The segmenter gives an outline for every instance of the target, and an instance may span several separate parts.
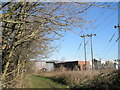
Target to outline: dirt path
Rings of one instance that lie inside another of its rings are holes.
[[[58,88],[65,88],[68,86],[62,85],[59,83],[57,83],[53,81],[50,79],[43,77],[35,75],[31,75],[33,76],[29,76],[28,81],[26,88],[51,88],[55,90]]]

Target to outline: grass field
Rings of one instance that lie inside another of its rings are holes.
[[[29,75],[25,88],[67,88],[67,86],[60,84],[56,82],[53,82],[51,79],[37,75],[31,75],[30,77]]]
[[[17,84],[21,84],[21,86],[17,86],[15,87],[20,87],[22,86],[24,88],[45,88],[54,89],[63,88],[61,89],[69,87],[69,89],[74,88],[107,88],[105,89],[110,88],[116,88],[120,90],[120,68],[119,70],[109,69],[105,69],[103,70],[99,70],[83,71],[69,71],[71,70],[57,71],[43,72],[28,74],[24,79],[23,77],[23,81],[22,81]]]

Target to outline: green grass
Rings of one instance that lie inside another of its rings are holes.
[[[67,88],[67,86],[61,84],[53,81],[50,79],[42,76],[36,75],[33,75],[29,76],[27,81],[26,84],[26,88]]]

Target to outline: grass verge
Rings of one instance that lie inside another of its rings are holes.
[[[42,76],[36,75],[30,75],[27,80],[27,84],[26,84],[25,88],[67,88],[67,86],[63,85],[53,81],[50,79]]]

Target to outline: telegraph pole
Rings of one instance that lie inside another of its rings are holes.
[[[83,36],[84,42],[84,48],[85,60],[85,71],[87,68],[87,63],[86,60],[87,62],[86,53],[86,43],[85,39],[87,38],[84,38],[88,36],[86,35],[81,35],[82,38]]]
[[[120,25],[118,23],[118,25],[113,27],[118,28],[118,61],[117,59],[118,63],[118,68],[120,68]]]
[[[94,59],[93,54],[93,49],[92,40],[92,36],[96,36],[96,34],[89,34],[91,35],[88,34],[86,35],[81,35],[82,38],[83,36],[84,42],[84,48],[85,60],[85,71],[87,68],[87,64],[86,51],[86,40],[85,42],[86,37],[90,37],[91,45],[91,52],[92,64],[92,69],[94,69],[94,62],[93,57]]]
[[[91,53],[92,65],[92,69],[94,69],[94,61],[93,58],[94,60],[93,53],[93,42],[92,44],[93,40],[92,42],[92,36],[96,36],[96,34],[92,34],[87,36],[90,37],[91,45]]]
[[[120,2],[118,2],[118,25],[114,26],[114,28],[118,28],[118,68],[120,68]]]

